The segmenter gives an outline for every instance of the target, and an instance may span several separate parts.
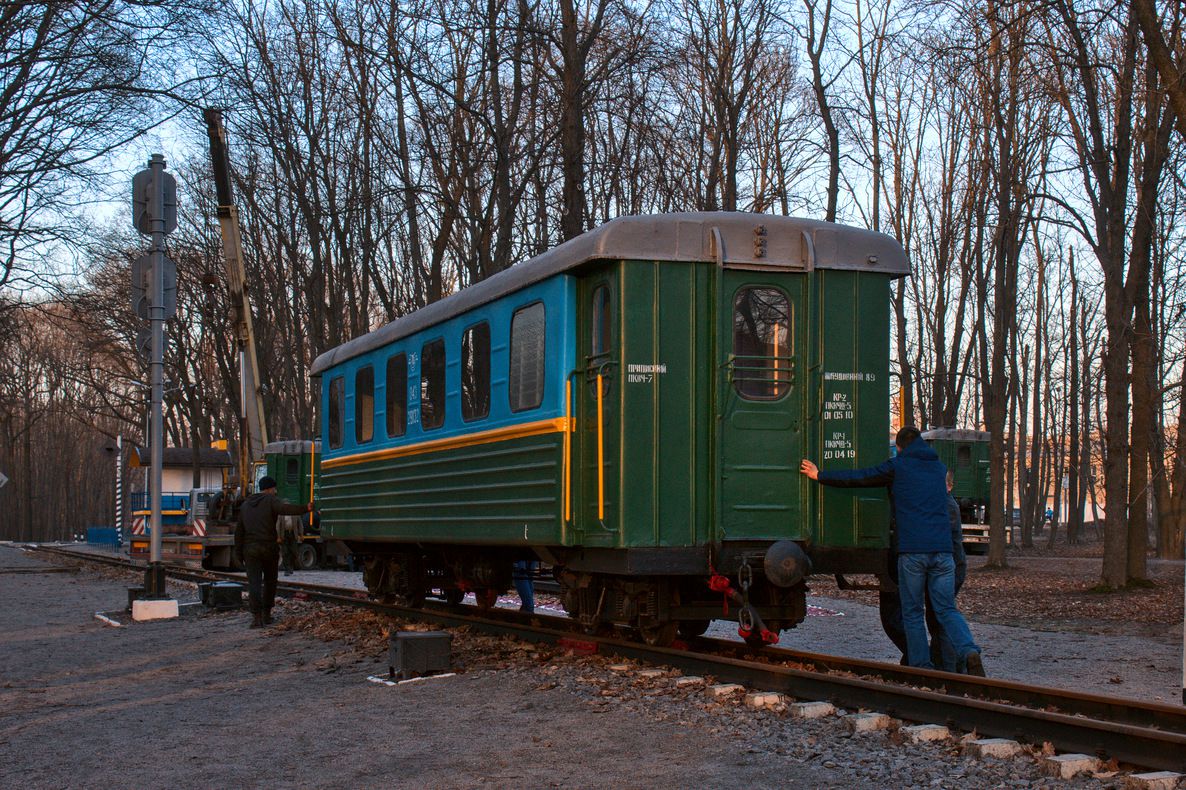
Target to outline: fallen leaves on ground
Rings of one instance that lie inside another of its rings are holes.
[[[1181,576],[1161,574],[1149,585],[1108,592],[1097,592],[1100,568],[1093,563],[1067,563],[1053,558],[1050,563],[1018,563],[1002,569],[971,568],[958,598],[959,607],[965,613],[984,619],[1005,623],[1031,623],[1037,621],[1099,621],[1164,625],[1180,624],[1183,619],[1183,582]],[[831,577],[813,577],[809,584],[812,594],[858,601],[877,606],[877,591],[841,591]]]

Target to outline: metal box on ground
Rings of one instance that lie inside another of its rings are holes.
[[[243,584],[231,582],[199,583],[200,599],[203,605],[220,610],[232,610],[241,608],[242,600]]]
[[[405,679],[449,671],[451,667],[451,634],[444,632],[413,632],[401,631],[392,633],[389,638],[389,670],[391,679]]]

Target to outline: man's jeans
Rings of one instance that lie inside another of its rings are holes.
[[[965,620],[956,608],[954,600],[954,562],[951,553],[900,553],[898,561],[899,590],[901,599],[903,624],[906,633],[908,663],[913,667],[934,668],[931,659],[924,613],[924,602],[928,594],[936,617],[953,646],[958,659],[965,659],[970,653],[979,652]]]
[[[520,610],[529,613],[534,613],[534,599],[533,576],[537,565],[536,561],[520,560],[514,562],[512,576],[513,582],[521,601]]]

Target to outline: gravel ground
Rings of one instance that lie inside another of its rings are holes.
[[[634,666],[617,670],[603,657],[575,657],[509,640],[456,632],[453,647],[462,671],[458,675],[391,687],[367,682],[367,676],[386,669],[384,644],[375,622],[355,644],[321,640],[308,631],[361,614],[302,601],[283,604],[281,627],[249,631],[244,613],[205,615],[111,629],[92,617],[95,611],[120,608],[131,574],[87,568],[74,573],[14,573],[9,569],[47,564],[10,547],[0,547],[0,634],[0,787],[307,787],[896,787],[1108,787],[1121,782],[1112,772],[1066,781],[1043,779],[1032,756],[1002,761],[964,757],[958,744],[908,745],[898,730],[853,736],[838,717],[806,722],[788,718],[784,711],[747,709],[738,698],[711,702],[700,687],[678,688],[674,672],[647,679]],[[193,587],[176,585],[174,595],[193,598]],[[818,616],[808,623],[836,622],[843,618]]]
[[[1120,697],[1175,704],[1181,700],[1183,634],[1181,625],[1153,628],[1141,623],[1051,619],[1035,625],[1034,618],[1018,615],[1022,626],[968,617],[975,637],[983,652],[986,670],[993,677],[1027,683]],[[876,606],[852,599],[810,595],[808,617],[799,627],[782,633],[780,646],[817,653],[897,663],[901,655],[883,634]],[[297,571],[289,579],[296,581],[364,589],[361,574],[342,571]],[[1073,570],[1081,566],[1097,571],[1099,559],[1068,557],[1010,557],[1011,564]],[[1175,579],[1182,575],[1182,561],[1150,561],[1154,572]],[[711,636],[736,639],[736,623],[716,620],[708,632]],[[564,610],[552,597],[539,596],[540,611],[564,615]],[[978,582],[976,569],[983,565],[984,557],[971,557],[971,586]],[[518,608],[519,600],[513,593],[501,598],[499,605]],[[819,579],[821,587],[835,589],[828,579]]]

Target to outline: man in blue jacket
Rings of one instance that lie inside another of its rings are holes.
[[[819,471],[813,462],[803,458],[800,472],[821,484],[838,487],[888,487],[897,527],[898,545],[898,583],[902,606],[902,618],[907,641],[907,658],[911,666],[933,669],[924,614],[924,601],[928,592],[936,617],[970,674],[984,676],[980,652],[964,619],[955,606],[951,524],[947,509],[946,468],[915,427],[903,427],[894,439],[899,453],[884,463],[863,469]]]

